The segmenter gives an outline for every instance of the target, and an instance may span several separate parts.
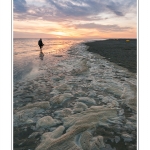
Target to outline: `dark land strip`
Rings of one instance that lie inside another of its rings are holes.
[[[97,53],[104,57],[110,61],[115,63],[123,67],[128,69],[131,72],[136,73],[137,71],[137,39],[130,39],[127,41],[125,41],[129,39],[108,39],[109,40],[98,41],[83,43],[88,46],[89,46],[88,51],[90,52]]]

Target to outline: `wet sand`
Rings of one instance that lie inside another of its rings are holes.
[[[97,53],[104,57],[110,61],[115,63],[121,66],[126,68],[130,71],[134,73],[138,72],[137,71],[137,40],[135,39],[129,39],[131,40],[127,42],[128,39],[110,39],[102,41],[97,41],[85,43],[88,47],[89,45],[88,51],[91,52]]]

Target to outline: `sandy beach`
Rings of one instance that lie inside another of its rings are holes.
[[[126,42],[125,40],[106,40],[107,41],[85,42],[72,45],[65,52],[54,54],[46,60],[46,62],[40,64],[40,70],[44,70],[44,73],[34,77],[23,80],[16,81],[13,86],[13,107],[14,111],[13,112],[13,142],[14,150],[86,150],[137,150],[137,118],[136,89],[137,85],[136,72],[136,40],[130,40],[130,42]],[[49,55],[50,55],[48,51],[44,53],[44,60]],[[56,63],[48,63],[54,59]]]
[[[88,47],[89,45],[88,51],[91,52],[97,53],[104,57],[110,61],[115,63],[121,66],[126,68],[130,71],[134,73],[138,72],[137,71],[137,40],[135,39],[110,39],[102,41],[97,41],[85,43]]]

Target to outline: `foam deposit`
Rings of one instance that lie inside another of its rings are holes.
[[[29,139],[36,138],[37,135],[41,137],[38,138],[38,143],[35,149],[38,150],[98,150],[105,147],[105,150],[109,150],[111,146],[107,144],[107,140],[111,140],[118,143],[122,140],[128,144],[124,146],[134,146],[129,142],[133,142],[136,138],[136,77],[125,69],[109,62],[100,56],[86,51],[87,47],[82,43],[71,48],[67,54],[65,54],[61,57],[55,57],[55,59],[59,59],[66,55],[66,59],[63,59],[53,66],[47,64],[47,74],[46,74],[31,81],[26,82],[26,84],[20,82],[15,88],[16,91],[14,117],[14,126],[19,127],[18,125],[31,126],[33,131],[29,136],[28,134]],[[31,93],[35,97],[26,97],[21,95]],[[24,98],[26,99],[20,102]]]

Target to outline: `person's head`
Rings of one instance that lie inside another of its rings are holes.
[[[42,41],[41,37],[40,40]]]

